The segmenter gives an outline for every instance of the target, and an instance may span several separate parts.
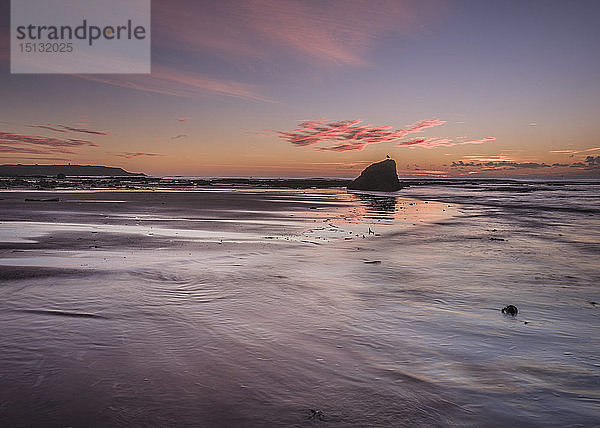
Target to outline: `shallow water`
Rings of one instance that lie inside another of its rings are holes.
[[[434,425],[501,426],[598,425],[600,414],[599,306],[589,302],[600,302],[600,210],[598,186],[588,183],[540,185],[527,182],[507,184],[475,181],[467,183],[430,183],[408,187],[394,196],[349,194],[341,190],[284,190],[125,192],[47,192],[34,198],[60,197],[60,202],[25,202],[31,193],[9,191],[0,196],[0,423],[4,426],[261,426],[284,425],[373,426]],[[505,317],[499,310],[508,303],[519,307],[517,318]],[[310,420],[310,409],[322,410],[325,421]]]

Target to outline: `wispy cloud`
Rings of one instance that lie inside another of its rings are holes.
[[[206,77],[199,74],[153,65],[152,73],[148,75],[96,75],[84,74],[75,76],[83,79],[115,86],[148,92],[187,98],[193,98],[211,93],[264,102],[276,102],[271,99],[260,94],[255,86],[230,80]]]
[[[558,150],[552,150],[548,151],[551,153],[562,154],[567,154],[572,155],[582,153],[586,153],[600,150],[600,147],[593,147],[595,148],[591,148],[580,150],[574,150],[570,149]]]
[[[188,118],[184,118],[186,117],[182,118],[177,118],[177,121],[180,122],[187,122],[188,120]]]
[[[172,137],[171,136],[171,140],[184,139],[188,137],[188,135],[186,134],[179,134],[177,135],[176,135]]]
[[[153,39],[158,43],[170,49],[174,46],[195,55],[205,52],[225,56],[233,62],[239,58],[266,61],[284,55],[295,57],[303,63],[348,65],[354,66],[367,64],[366,50],[387,33],[413,34],[427,18],[439,12],[437,3],[425,8],[409,2],[394,0],[378,0],[376,8],[368,1],[332,0],[325,2],[310,2],[294,0],[262,0],[242,1],[203,2],[188,2],[185,7],[174,7],[171,3],[159,2],[153,6],[156,19],[154,26],[158,36]]]
[[[497,155],[465,155],[464,158],[474,162],[514,162],[515,160],[508,156],[501,154]]]
[[[31,136],[12,133],[0,132],[0,142],[8,141],[28,144],[43,145],[45,146],[60,147],[89,146],[97,147],[97,144],[87,140],[73,139],[60,139],[51,137],[35,136]]]
[[[277,44],[284,45],[305,57],[317,61],[349,65],[365,65],[366,63],[362,55],[366,47],[379,32],[393,21],[383,14],[374,15],[368,5],[346,2],[345,6],[336,2],[321,3],[317,5],[284,0],[272,1],[259,0],[246,10],[250,12],[247,16],[250,28],[266,39],[276,41]],[[338,10],[332,10],[334,6]],[[369,21],[373,19],[377,22]]]
[[[60,153],[73,154],[72,150],[86,147],[99,147],[96,143],[87,140],[75,139],[62,139],[50,137],[25,135],[13,133],[0,132],[0,152],[9,153],[49,154],[50,153]]]
[[[89,130],[91,129],[78,128],[65,125],[55,124],[49,124],[45,125],[27,125],[28,127],[35,128],[50,130],[55,132],[66,133],[70,131],[73,132],[84,133],[102,136],[108,136],[109,134],[105,132],[101,131]]]
[[[88,129],[72,127],[64,125],[57,125],[60,127],[66,130],[75,132],[91,134],[103,136],[108,136],[109,134],[105,132],[101,131],[97,131]]]
[[[583,161],[571,163],[554,163],[536,162],[532,161],[528,162],[520,162],[512,160],[503,160],[499,161],[492,158],[489,160],[471,160],[465,161],[461,160],[453,162],[450,166],[455,172],[457,171],[461,174],[472,174],[502,172],[510,171],[527,174],[531,174],[532,170],[538,172],[545,171],[551,173],[556,173],[565,174],[568,169],[575,173],[591,173],[595,174],[600,173],[600,156],[587,156]]]
[[[140,157],[158,157],[167,156],[163,154],[152,153],[140,152],[124,152],[126,153],[122,153],[115,155],[121,157],[128,159]]]
[[[11,146],[0,144],[0,153],[30,154],[38,154],[43,155],[51,153],[56,153],[73,154],[73,151],[63,148],[59,149],[53,148],[47,149],[31,147],[17,146]]]
[[[291,131],[281,131],[277,132],[281,138],[298,147],[310,146],[320,144],[316,149],[320,151],[351,151],[362,150],[369,144],[385,143],[398,140],[410,134],[420,132],[428,128],[444,125],[445,121],[435,118],[418,122],[396,130],[391,126],[376,126],[364,124],[362,120],[348,120],[328,122],[324,120],[307,121],[300,124],[298,129]]]
[[[464,168],[469,167],[484,168],[485,170],[496,169],[529,169],[550,168],[554,166],[545,163],[531,162],[498,161],[477,162],[473,161],[465,162],[461,160],[456,162],[452,162],[451,167],[454,168]]]
[[[444,177],[448,175],[448,172],[443,170],[436,170],[414,169],[399,169],[397,171],[400,176],[431,176]]]
[[[58,160],[63,161],[67,161],[71,159],[71,158],[63,157],[59,157],[37,156],[28,156],[20,155],[18,156],[0,156],[1,159],[6,159],[11,160],[22,159],[33,160],[54,161]]]
[[[494,141],[497,139],[494,137],[484,137],[484,138],[469,140],[463,141],[459,141],[458,144],[484,144],[482,143]]]
[[[289,73],[288,69],[278,66],[293,63],[300,67],[308,65],[314,70],[332,66],[370,66],[369,50],[391,35],[411,36],[427,23],[441,15],[439,5],[444,1],[431,0],[426,7],[414,2],[398,0],[378,0],[376,8],[368,1],[334,0],[323,2],[310,2],[299,0],[225,0],[217,2],[187,1],[153,2],[153,62],[151,75],[104,75],[82,74],[74,77],[108,85],[179,97],[192,98],[213,94],[264,102],[277,102],[259,87],[244,79],[254,72],[253,81],[265,73]],[[235,76],[236,70],[240,70],[240,80],[235,77],[223,78],[223,73],[202,70],[202,64],[218,64],[229,71],[227,75]]]
[[[53,124],[50,124],[46,125],[26,125],[31,128],[36,128],[49,130],[62,133],[67,133],[67,130],[58,128],[57,127],[52,125]]]
[[[447,138],[420,138],[412,140],[401,142],[396,145],[399,147],[412,146],[410,147],[418,146],[427,148],[446,147],[450,147],[459,145],[476,144],[481,144],[492,141],[496,141],[496,137],[485,137],[485,138],[469,140],[454,140]]]

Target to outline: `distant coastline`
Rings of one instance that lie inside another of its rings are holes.
[[[5,177],[54,177],[61,176],[84,177],[99,176],[122,177],[131,177],[135,176],[142,177],[146,175],[142,173],[133,173],[117,167],[113,167],[90,165],[36,165],[6,164],[0,166],[0,176]]]

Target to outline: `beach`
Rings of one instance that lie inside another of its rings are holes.
[[[393,194],[348,193],[344,188],[279,188],[254,185],[40,190],[10,189],[0,192],[0,425],[6,426],[334,426],[597,426],[600,419],[600,306],[600,201],[598,181],[558,181],[419,180]],[[509,303],[519,308],[516,318],[500,312]]]

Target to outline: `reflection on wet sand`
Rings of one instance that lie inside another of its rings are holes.
[[[364,205],[366,209],[365,218],[376,219],[394,220],[397,209],[398,197],[394,196],[377,195],[362,193],[354,193],[353,196]]]
[[[369,225],[377,225],[389,227],[391,233],[400,229],[423,223],[435,223],[449,218],[458,215],[460,206],[436,201],[427,201],[390,194],[380,193],[349,192],[347,195],[351,206],[346,212],[350,214],[344,219],[351,223],[357,223]]]

